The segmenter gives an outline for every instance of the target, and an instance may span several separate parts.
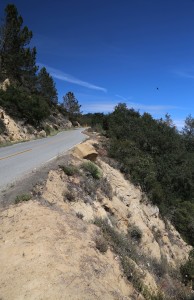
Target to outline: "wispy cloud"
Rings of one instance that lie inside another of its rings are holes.
[[[178,76],[183,78],[194,79],[194,72],[184,71],[179,71],[175,70],[177,71],[173,71],[174,74]]]
[[[178,109],[179,108],[175,106],[165,105],[147,105],[136,103],[135,103],[129,102],[131,103],[126,103],[128,108],[132,108],[138,111],[140,111],[140,113],[148,112],[149,113],[156,117],[159,116],[160,116],[174,109]],[[113,111],[115,107],[118,103],[117,102],[113,102],[105,104],[98,101],[98,102],[90,104],[91,103],[85,103],[83,106],[84,113],[85,112],[101,112],[108,113]],[[179,127],[183,124],[179,122]]]
[[[124,97],[118,94],[115,95],[115,96],[121,99],[126,103],[128,107],[131,107],[137,110],[151,112],[151,113],[158,112],[168,111],[168,110],[177,108],[179,107],[168,105],[149,105],[133,102],[129,101],[133,98],[131,97]]]
[[[115,96],[126,102],[132,99],[132,97],[124,97],[118,94],[115,95]]]
[[[86,107],[85,112],[91,112],[91,113],[95,112],[99,112],[108,113],[113,111],[115,106],[117,105],[115,103],[105,104],[101,103],[97,103],[95,104],[91,104],[83,105]]]
[[[41,64],[43,63],[38,63],[41,67],[44,66],[45,66],[49,73],[56,79],[58,79],[67,82],[71,83],[88,88],[89,89],[101,91],[106,93],[107,91],[107,89],[90,83],[79,79],[71,75],[65,73],[57,69],[50,67],[46,65]]]
[[[148,105],[137,103],[131,102],[127,104],[129,108],[130,107],[133,107],[134,109],[141,110],[153,113],[165,112],[172,109],[177,109],[180,107],[169,105]]]

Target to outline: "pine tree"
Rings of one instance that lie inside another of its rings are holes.
[[[0,36],[0,55],[1,71],[1,75],[2,79],[9,78],[12,83],[17,84],[22,84],[25,88],[32,89],[34,85],[35,81],[37,68],[35,64],[36,56],[36,48],[27,48],[27,46],[30,42],[32,37],[32,31],[29,30],[27,26],[22,27],[23,23],[23,19],[18,13],[16,6],[12,4],[8,4],[5,10],[5,18],[4,23],[1,29]]]
[[[47,71],[45,67],[43,67],[40,71],[38,75],[38,81],[37,79],[38,85],[38,90],[40,93],[45,99],[50,106],[53,104],[57,104],[58,100],[57,91],[53,79]]]
[[[63,95],[63,105],[67,112],[69,116],[70,120],[72,120],[72,122],[75,118],[77,116],[81,113],[80,110],[81,106],[78,102],[78,100],[77,100],[72,92],[68,92],[64,97]]]

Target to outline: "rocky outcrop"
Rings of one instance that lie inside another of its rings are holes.
[[[4,132],[0,135],[0,144],[11,142],[22,141],[29,140],[37,138],[43,138],[47,136],[47,134],[61,130],[65,129],[69,129],[72,128],[72,123],[61,114],[59,113],[55,115],[56,116],[52,115],[48,118],[49,119],[41,123],[40,126],[39,130],[35,129],[32,125],[26,124],[26,120],[15,120],[7,114],[3,108],[0,108],[0,119],[3,123],[5,127],[5,128]],[[5,86],[6,82],[4,85]]]
[[[95,161],[96,159],[98,154],[95,149],[91,144],[91,143],[86,141],[85,143],[80,144],[75,147],[74,151],[74,155],[78,157],[78,158],[92,160],[90,161]]]
[[[3,109],[0,109],[0,118],[1,120],[4,124],[6,129],[4,133],[1,135],[1,139],[2,143],[4,142],[13,141],[28,140],[29,138],[29,137],[24,128],[17,123],[8,115],[7,115]]]
[[[0,84],[0,89],[2,89],[4,91],[8,90],[7,89],[10,85],[10,81],[7,77],[7,79],[5,79],[3,83]]]
[[[72,128],[72,123],[65,117],[60,113],[59,112],[55,112],[51,115],[50,115],[46,121],[47,125],[48,125],[52,126],[55,130],[62,129],[68,129]],[[43,125],[45,123],[44,121]]]
[[[43,130],[42,130],[39,132],[39,136],[44,138],[45,137],[47,136],[45,131]]]

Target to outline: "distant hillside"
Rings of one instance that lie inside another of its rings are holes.
[[[30,43],[34,33],[27,28],[29,27],[23,25],[23,18],[18,12],[16,6],[12,4],[8,4],[5,9],[5,14],[0,32],[0,105],[7,115],[8,115],[16,121],[20,121],[30,125],[39,130],[45,129],[42,124],[56,113],[64,116],[65,120],[76,121],[77,117],[80,113],[80,105],[72,92],[67,92],[63,98],[63,103],[58,103],[58,95],[53,78],[47,71],[45,67],[39,69],[39,67],[36,63],[36,48],[30,48]],[[0,134],[3,130],[3,124],[1,121],[0,126]],[[56,119],[53,123],[57,124]]]

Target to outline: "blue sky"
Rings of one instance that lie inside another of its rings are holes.
[[[112,111],[115,105],[120,102],[124,102],[142,112],[146,111],[150,113],[156,118],[164,117],[167,112],[171,115],[175,123],[180,129],[187,114],[194,115],[194,0],[58,0],[43,1],[33,0],[13,0],[24,20],[24,24],[32,30],[34,35],[32,42],[37,48],[37,61],[40,66],[44,65],[54,78],[59,95],[59,101],[69,91],[73,91],[82,106],[82,112],[107,112]],[[10,1],[0,0],[0,11],[2,17],[4,8]]]

